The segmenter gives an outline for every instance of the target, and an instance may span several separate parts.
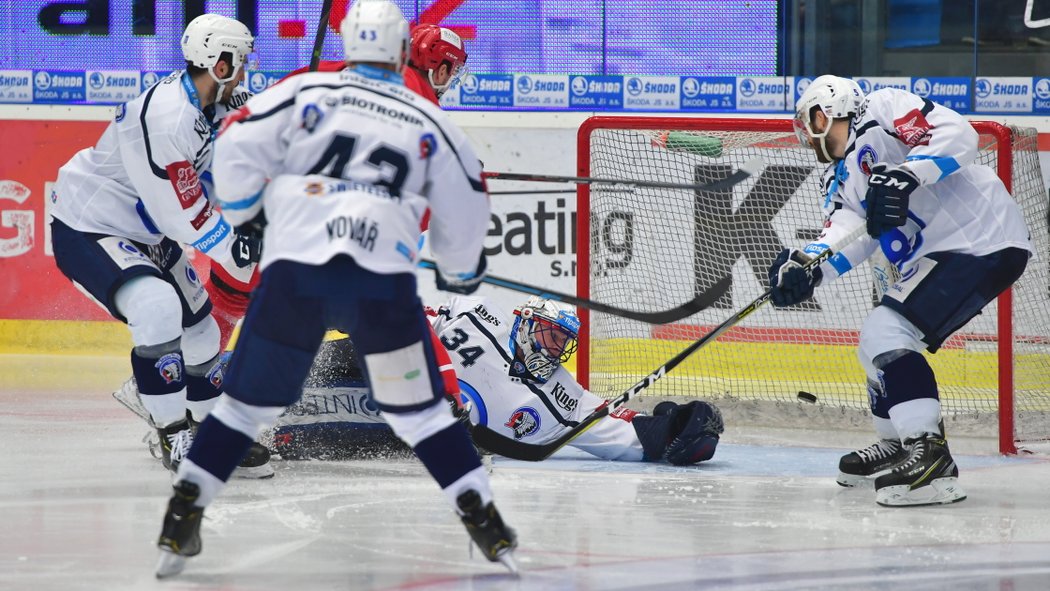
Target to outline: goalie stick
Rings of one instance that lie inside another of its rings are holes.
[[[471,434],[476,445],[491,452],[508,458],[526,461],[540,461],[546,459],[605,417],[623,405],[639,392],[650,386],[680,364],[691,355],[743,320],[771,299],[772,290],[766,290],[763,294],[687,347],[620,395],[600,406],[576,425],[551,442],[539,445],[525,443],[502,435],[486,426],[478,425],[472,427]],[[835,253],[865,234],[865,225],[861,224],[849,234],[834,248],[828,248],[802,266],[807,269],[815,267],[832,257]]]
[[[744,164],[737,170],[725,178],[708,183],[700,183],[696,184],[638,180],[598,178],[593,177],[542,175],[538,174],[499,172],[487,172],[483,174],[486,179],[556,183],[597,184],[623,185],[636,187],[674,189],[697,191],[715,191],[728,189],[748,178],[760,174],[764,166],[763,161],[759,158],[753,158]]]
[[[656,312],[637,312],[547,289],[508,279],[486,275],[481,282],[512,290],[534,295],[599,312],[652,324],[665,324],[683,319],[712,305],[730,286],[731,278],[727,276],[688,302],[668,310]],[[420,261],[419,266],[437,271],[436,262],[426,259]]]

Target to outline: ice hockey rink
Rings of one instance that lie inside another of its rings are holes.
[[[185,590],[430,589],[727,589],[760,590],[863,589],[1044,590],[1050,588],[1050,468],[1044,458],[996,456],[986,441],[951,440],[969,499],[951,506],[886,509],[875,505],[872,490],[843,489],[834,483],[838,456],[853,446],[870,444],[867,433],[736,427],[730,423],[714,460],[694,467],[603,462],[570,452],[538,465],[495,459],[491,478],[502,513],[519,534],[519,577],[468,553],[468,537],[422,466],[408,459],[343,462],[275,462],[277,477],[266,481],[235,480],[206,515],[203,531],[204,550],[176,580],[154,580],[155,542],[169,490],[169,475],[140,442],[147,427],[112,399],[109,392],[128,375],[127,361],[109,357],[4,355],[0,365],[0,590],[150,589]]]

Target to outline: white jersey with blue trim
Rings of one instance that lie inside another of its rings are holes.
[[[851,124],[844,158],[830,165],[823,175],[825,227],[820,237],[804,249],[813,254],[834,245],[857,226],[865,223],[866,195],[871,168],[873,164],[904,165],[920,180],[920,186],[910,196],[907,224],[882,236],[883,252],[905,273],[921,258],[932,253],[949,251],[982,256],[1010,247],[1034,251],[1022,212],[994,171],[989,167],[975,162],[978,152],[978,135],[967,120],[954,111],[911,93],[887,87],[869,94]],[[865,236],[822,265],[825,278],[837,277],[871,256],[880,245],[878,240]]]
[[[513,377],[513,373],[522,374],[523,366],[514,371],[514,347],[511,336],[516,316],[506,314],[492,301],[482,297],[456,296],[439,308],[431,323],[448,352],[459,380],[462,394],[470,404],[470,419],[473,424],[481,424],[508,438],[539,445],[551,442],[603,404],[604,400],[583,388],[564,367],[559,367],[545,384]],[[616,416],[604,417],[569,444],[605,460],[641,461],[644,452],[632,424]]]
[[[445,276],[472,275],[477,268],[489,222],[489,202],[481,177],[481,165],[465,134],[435,105],[404,87],[397,73],[360,65],[349,71],[308,73],[292,77],[254,97],[238,112],[228,117],[216,142],[215,184],[225,215],[236,225],[252,220],[263,210],[268,224],[264,235],[262,268],[279,259],[319,265],[340,254],[351,255],[359,265],[378,274],[416,272],[421,219],[430,208],[430,249]]]
[[[212,142],[216,124],[229,108],[243,103],[250,94],[239,88],[229,106],[222,105],[202,111],[195,87],[186,71],[178,71],[163,79],[137,98],[118,107],[116,115],[95,146],[80,151],[60,169],[52,194],[54,217],[77,231],[121,236],[146,244],[158,244],[165,236],[184,244],[190,244],[222,264],[230,263],[233,236],[230,226],[210,202],[206,183],[212,158]]]

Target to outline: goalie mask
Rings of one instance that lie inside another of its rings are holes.
[[[813,80],[797,101],[795,118],[793,122],[795,133],[802,145],[811,146],[811,139],[819,139],[819,150],[828,163],[833,161],[826,144],[826,139],[834,120],[852,116],[860,110],[864,100],[864,95],[859,86],[853,80],[830,75],[824,75]],[[819,133],[813,129],[812,115],[815,108],[819,108],[828,119],[825,128]]]
[[[577,337],[580,323],[574,309],[569,305],[534,296],[513,311],[516,317],[512,332],[512,337],[518,353],[517,358],[523,362],[528,373],[539,383],[545,383],[562,363],[566,362],[577,349]]]

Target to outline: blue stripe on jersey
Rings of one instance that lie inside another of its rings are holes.
[[[150,233],[157,234],[161,233],[145,209],[144,203],[138,198],[135,208],[143,223],[146,228]]]
[[[260,200],[264,192],[262,190],[249,197],[237,201],[227,202],[229,201],[218,200],[219,206],[224,209],[235,210],[241,210],[249,208]]]
[[[191,245],[202,252],[207,254],[213,248],[218,244],[230,233],[231,229],[225,219],[221,218],[213,231]]]
[[[853,266],[849,260],[841,253],[837,253],[828,259],[828,261],[832,266],[840,275],[844,274],[853,268]]]
[[[940,169],[941,174],[938,180],[942,179],[961,168],[960,164],[953,157],[918,155],[913,155],[906,158],[906,162],[926,160],[931,161]]]

